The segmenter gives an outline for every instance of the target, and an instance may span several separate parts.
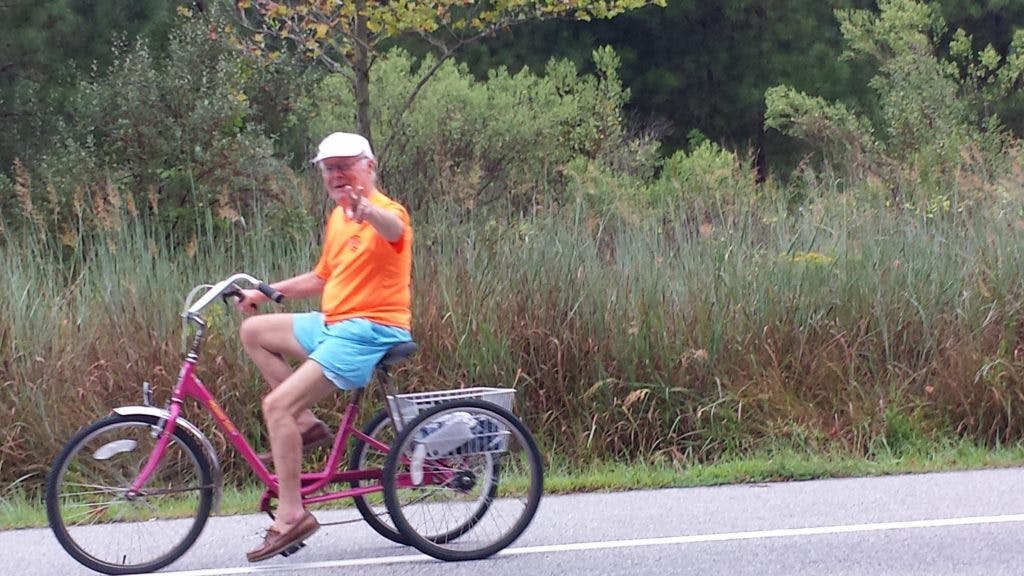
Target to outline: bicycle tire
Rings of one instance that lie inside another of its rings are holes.
[[[383,477],[385,500],[391,520],[411,545],[427,555],[446,561],[478,560],[492,555],[514,542],[526,529],[534,517],[543,492],[543,466],[541,456],[532,435],[522,422],[509,411],[494,404],[479,400],[454,400],[427,409],[404,428],[388,456]],[[422,484],[417,483],[412,456],[418,443],[439,420],[457,413],[488,419],[507,432],[504,449],[493,452],[452,453],[425,460],[419,473]],[[518,498],[499,498],[499,485],[503,481],[514,491],[518,483],[525,484],[524,494]],[[445,505],[443,498],[455,498],[455,507],[470,509],[477,506],[468,516],[448,511],[435,513]],[[493,515],[505,516],[507,510],[514,516],[508,528],[501,528]],[[410,502],[399,494],[407,491],[423,492],[424,496]],[[427,472],[439,479],[427,485]],[[497,535],[485,535],[492,527],[501,531]],[[489,512],[492,521],[480,522]],[[469,506],[460,501],[461,496],[467,496]],[[435,520],[446,524],[441,527],[434,526]],[[447,528],[454,518],[455,528]],[[473,504],[474,498],[485,505]],[[431,535],[444,534],[444,539]]]
[[[367,524],[376,532],[387,539],[402,545],[409,544],[394,526],[388,514],[381,495],[353,496],[356,507]],[[360,438],[356,437],[350,461],[349,470],[364,470],[374,465],[382,470],[387,454],[375,449]],[[363,428],[363,433],[390,445],[394,439],[393,425],[387,410],[380,410]],[[364,481],[351,481],[351,487],[356,488],[367,486],[379,481],[368,480]],[[373,464],[368,463],[371,458],[379,459]]]
[[[46,508],[50,526],[61,546],[77,561],[91,570],[112,575],[152,572],[168,565],[185,553],[200,535],[209,517],[215,491],[210,464],[201,448],[187,432],[176,428],[160,466],[147,485],[150,494],[125,499],[124,493],[148,458],[160,430],[158,417],[142,415],[113,415],[86,425],[67,442],[55,460],[47,477]],[[156,520],[181,512],[166,505],[154,509],[148,496],[155,500],[175,500],[172,504],[188,506],[188,519]],[[167,535],[173,530],[180,532],[181,537],[162,550],[155,550],[156,546],[169,540]],[[184,471],[186,486],[171,484],[174,474]],[[79,476],[86,491],[72,491]],[[81,510],[80,521],[75,521],[74,510]],[[154,493],[157,486],[166,487],[162,494]],[[129,528],[110,525],[133,522]],[[98,478],[102,474],[111,474],[110,479]],[[106,493],[110,500],[99,500]],[[110,552],[104,556],[101,547]]]
[[[363,518],[372,529],[389,540],[404,545],[412,545],[398,530],[388,514],[382,491],[378,497],[380,502],[374,501],[374,496],[359,496],[353,497],[356,506]],[[376,450],[368,451],[368,445],[358,437],[355,442],[349,468],[351,470],[364,470],[368,468],[367,461],[371,455],[379,459],[379,467],[382,472],[388,454]],[[392,436],[385,441],[389,446],[394,443],[391,418],[386,411],[379,411],[364,428],[363,433],[380,440],[385,431]],[[425,536],[429,540],[436,542],[448,541],[469,530],[486,512],[489,500],[484,500],[475,514],[470,516],[463,524],[443,533]],[[351,486],[355,488],[369,485],[372,481],[352,481]],[[487,498],[493,498],[498,484],[494,484]]]

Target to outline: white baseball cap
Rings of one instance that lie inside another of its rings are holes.
[[[374,158],[370,145],[366,138],[357,134],[341,132],[335,132],[323,139],[318,148],[318,155],[310,162],[317,163],[327,158],[338,157],[356,157],[363,156],[372,159]]]

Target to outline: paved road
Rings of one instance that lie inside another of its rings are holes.
[[[212,518],[194,548],[161,573],[179,576],[227,576],[237,574],[330,576],[336,575],[387,576],[542,576],[663,574],[788,576],[795,575],[1018,575],[1024,573],[1024,470],[1012,469],[855,479],[546,497],[531,527],[512,547],[492,559],[460,564],[441,563],[382,539],[361,523],[322,528],[299,554],[250,566],[244,559],[244,551],[257,545],[265,516]],[[20,576],[92,574],[66,556],[48,530],[0,531],[0,575]],[[318,512],[322,523],[353,517],[355,511]]]

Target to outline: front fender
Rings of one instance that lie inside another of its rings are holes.
[[[176,427],[181,429],[189,435],[201,446],[205,456],[211,467],[215,489],[213,501],[213,511],[218,513],[222,494],[223,474],[217,455],[212,445],[206,437],[194,424],[179,416],[176,421]],[[165,420],[170,418],[170,413],[166,410],[159,407],[134,405],[135,406],[124,406],[113,409],[114,413],[123,416],[134,416],[139,415],[150,416]]]

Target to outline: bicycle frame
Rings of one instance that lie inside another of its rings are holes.
[[[143,489],[158,467],[180,421],[186,429],[206,446],[211,445],[198,429],[181,416],[186,398],[192,398],[212,416],[218,428],[245,460],[250,468],[267,487],[263,500],[278,493],[278,480],[259,459],[251,445],[194,372],[199,359],[199,350],[204,339],[206,324],[198,313],[237,279],[250,279],[244,275],[237,275],[213,287],[193,306],[182,315],[197,326],[192,345],[183,362],[166,413],[161,415],[164,421],[158,440],[145,465],[131,484],[129,496],[143,493]],[[355,391],[347,406],[323,471],[303,473],[300,477],[301,493],[305,505],[359,496],[382,491],[379,482],[373,485],[317,494],[326,484],[381,479],[381,470],[337,470],[344,457],[349,436],[354,436],[384,453],[388,453],[389,446],[364,433],[355,427],[363,390]],[[383,372],[385,387],[392,387],[387,373]],[[125,407],[117,410],[123,412],[144,407]],[[144,395],[148,401],[148,390]]]
[[[190,359],[183,363],[177,384],[172,394],[166,418],[157,443],[147,462],[131,485],[129,494],[139,494],[157,468],[164,455],[181,417],[185,398],[192,398],[211,414],[218,428],[241,455],[255,474],[267,487],[269,492],[276,494],[278,484],[276,478],[259,459],[251,445],[205,386],[194,374],[195,362]],[[300,478],[304,503],[310,504],[363,495],[381,491],[380,485],[354,488],[312,496],[329,483],[380,479],[380,469],[336,471],[345,454],[348,438],[353,436],[385,453],[389,450],[389,446],[365,434],[355,427],[362,391],[357,391],[347,406],[323,471],[303,473]],[[197,431],[192,426],[190,431],[194,436]],[[123,412],[130,407],[117,410]]]

